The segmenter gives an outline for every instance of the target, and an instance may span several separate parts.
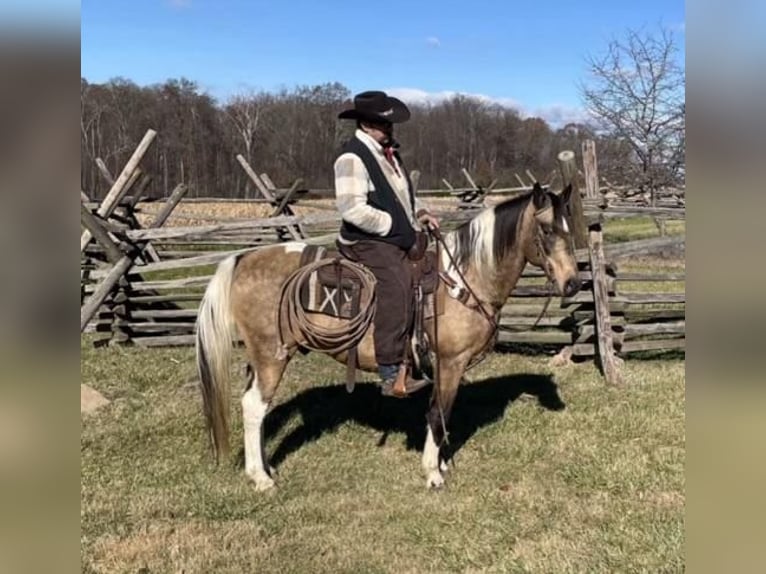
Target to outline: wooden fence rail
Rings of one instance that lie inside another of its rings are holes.
[[[155,136],[149,131],[116,181],[107,170],[103,175],[113,186],[107,200],[98,205],[81,196],[81,214],[84,231],[81,241],[82,264],[81,275],[81,329],[101,334],[97,344],[131,344],[149,347],[193,344],[197,308],[215,265],[227,257],[287,240],[323,245],[333,245],[340,220],[335,210],[296,216],[292,205],[310,206],[310,197],[325,199],[330,196],[300,188],[300,178],[288,188],[278,189],[266,174],[259,175],[242,157],[237,159],[263,198],[245,201],[270,204],[269,217],[245,218],[181,214],[173,215],[177,220],[215,221],[208,225],[164,226],[186,190],[181,184],[157,213],[152,210],[153,222],[143,229],[135,218],[149,176],[142,173],[138,163]],[[685,244],[684,236],[665,236],[614,244],[604,244],[601,229],[612,218],[647,216],[659,219],[685,219],[685,209],[671,206],[639,207],[622,198],[608,201],[597,185],[595,150],[591,144],[583,148],[585,191],[581,211],[587,235],[576,253],[584,289],[574,297],[554,299],[543,317],[539,318],[549,294],[541,270],[528,268],[500,314],[498,344],[559,350],[559,358],[596,357],[608,381],[620,383],[619,357],[638,351],[683,349],[685,344],[685,293],[651,289],[653,283],[684,282],[684,272],[619,272],[620,261],[636,256],[671,251],[682,254]],[[527,192],[531,187],[519,176],[520,188],[481,188],[467,171],[463,174],[470,187],[459,188],[446,182],[447,190],[421,190],[418,195],[449,198],[449,206],[437,210],[447,231],[468,220],[495,195]],[[573,179],[578,173],[571,153],[562,155],[561,178]],[[184,199],[184,203],[197,203],[201,200]],[[525,175],[534,182],[534,173]]]

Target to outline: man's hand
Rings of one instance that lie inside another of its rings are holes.
[[[418,222],[425,227],[429,229],[439,229],[440,225],[439,219],[428,211],[422,210],[418,215]]]

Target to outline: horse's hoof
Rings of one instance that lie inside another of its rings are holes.
[[[427,488],[431,490],[438,490],[444,487],[444,479],[440,472],[436,471],[433,471],[429,473],[427,480]]]
[[[274,488],[275,484],[274,480],[270,476],[249,476],[250,480],[252,481],[257,492],[262,492],[270,490]]]

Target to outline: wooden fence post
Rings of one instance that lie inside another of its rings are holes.
[[[277,199],[260,178],[241,154],[239,154],[235,157],[248,176],[253,182],[262,194],[274,207],[278,206]],[[303,237],[302,231],[296,225],[288,225],[286,228],[291,237],[295,240],[301,240]]]
[[[81,333],[100,306],[120,279],[134,263],[135,258],[142,252],[147,243],[143,242],[138,244],[132,252],[124,255],[115,264],[109,272],[97,286],[89,299],[81,306]],[[149,227],[151,229],[158,228],[162,226],[186,192],[187,188],[184,184],[179,184],[163,206]]]
[[[292,214],[292,210],[288,209],[289,203],[292,198],[297,191],[299,187],[303,182],[302,178],[297,178],[293,183],[289,190],[286,192],[279,203],[271,213],[270,218],[284,214]]]
[[[133,228],[140,229],[141,227],[135,215],[134,210],[142,198],[152,178],[150,174],[142,172],[141,168],[137,167],[134,171],[121,196],[123,197],[132,191],[134,187],[136,188],[131,198],[124,206],[126,212],[125,219]],[[96,161],[99,171],[102,176],[110,185],[114,185],[114,179],[104,162],[101,158],[97,158]],[[144,250],[142,259],[147,262],[159,262],[160,258],[154,247],[149,243]],[[115,204],[104,217],[105,219],[120,206]]]
[[[117,289],[114,298],[115,303],[112,308],[113,315],[112,324],[112,334],[108,344],[111,346],[129,343],[132,335],[128,326],[131,318],[130,297],[131,294],[130,283],[124,275],[118,280]]]
[[[410,173],[410,179],[413,189],[413,193],[417,193],[419,187],[419,183],[421,175],[421,172],[418,170],[412,170]]]
[[[118,246],[98,220],[96,216],[92,214],[86,205],[81,203],[81,223],[90,233],[93,238],[102,246],[109,262],[114,264],[122,258],[123,254]]]
[[[104,179],[110,187],[114,185],[115,181],[113,177],[109,171],[108,168],[102,158],[98,157],[95,162],[100,173]]]
[[[596,149],[594,140],[587,139],[582,144],[583,161],[585,184],[585,194],[586,198],[594,200],[598,198],[599,190]]]
[[[478,190],[480,188],[479,187],[475,182],[466,168],[461,168],[461,172],[466,179],[468,183],[474,190]]]
[[[558,153],[558,161],[564,188],[571,183],[572,187],[572,196],[570,204],[570,215],[573,226],[572,232],[576,249],[588,247],[587,228],[585,222],[582,201],[575,177],[577,170],[575,163],[575,153],[569,149]]]
[[[268,189],[272,191],[276,189],[276,185],[274,183],[270,178],[266,172],[264,172],[259,176],[262,182],[266,185]]]
[[[589,229],[590,257],[595,315],[596,342],[601,369],[608,384],[619,385],[624,382],[620,371],[620,359],[615,355],[611,322],[608,282],[603,246],[603,237],[600,223],[594,223]]]
[[[108,216],[116,207],[121,199],[127,191],[127,186],[139,164],[146,152],[156,136],[156,131],[149,129],[109,191],[97,211],[97,214],[102,217]],[[81,237],[81,252],[84,251],[91,238],[89,230],[85,230]]]

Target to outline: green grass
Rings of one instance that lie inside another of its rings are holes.
[[[591,572],[683,572],[684,458],[684,361],[628,361],[624,367],[628,385],[621,389],[607,388],[591,363],[551,369],[545,357],[494,354],[469,374],[470,383],[461,389],[451,427],[451,447],[456,451],[445,491],[428,493],[420,468],[426,394],[406,401],[382,400],[371,383],[360,383],[352,396],[343,390],[344,367],[316,354],[292,362],[267,421],[267,451],[278,471],[276,491],[257,494],[243,476],[241,454],[242,436],[239,403],[233,399],[233,457],[217,468],[212,465],[205,439],[191,349],[142,350],[127,348],[94,349],[82,339],[82,380],[110,397],[113,403],[82,422],[81,443],[82,492],[81,515],[81,555],[85,572]]]
[[[606,221],[603,226],[604,230],[604,241],[607,243],[614,243],[659,237],[660,233],[658,228],[654,221],[651,217],[632,217],[630,218],[611,218]],[[670,220],[666,222],[666,235],[681,235],[685,234],[685,220]]]

